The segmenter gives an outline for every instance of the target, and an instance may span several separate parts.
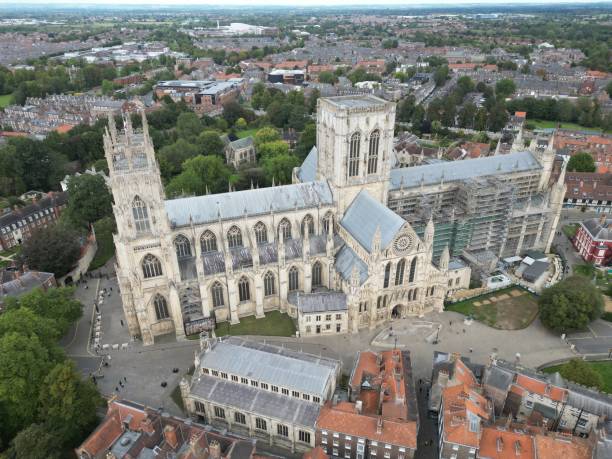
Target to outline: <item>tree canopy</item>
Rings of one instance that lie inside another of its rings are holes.
[[[575,275],[565,279],[543,291],[539,299],[539,307],[541,320],[544,325],[558,332],[565,332],[585,329],[590,322],[598,318],[603,310],[603,296],[587,277],[579,275]]]
[[[596,166],[592,157],[591,154],[584,152],[580,152],[573,155],[568,162],[567,167],[567,171],[574,172],[596,172]]]
[[[86,226],[91,223],[112,214],[112,197],[109,189],[106,184],[105,180],[101,175],[81,174],[83,175],[71,177],[68,183],[68,204],[66,209],[66,213],[70,220],[76,224],[82,226]]]
[[[80,256],[81,245],[79,233],[65,224],[60,223],[44,228],[39,228],[26,240],[22,244],[21,256],[30,269],[46,272],[54,273],[56,278],[60,278],[72,270]]]
[[[605,385],[602,375],[599,373],[590,365],[582,359],[573,359],[560,367],[559,372],[562,377],[566,379],[585,386],[588,387],[593,387],[599,390],[603,389]]]

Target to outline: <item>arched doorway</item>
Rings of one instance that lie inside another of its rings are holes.
[[[391,312],[391,318],[393,319],[397,319],[402,317],[403,315],[403,305],[399,304],[395,306],[394,306]]]

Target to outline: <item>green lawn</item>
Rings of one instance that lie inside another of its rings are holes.
[[[602,361],[600,362],[588,362],[586,363],[599,373],[600,373],[604,381],[604,391],[612,395],[612,361]],[[554,373],[560,371],[563,365],[558,365],[552,367],[544,368],[542,372],[549,373]]]
[[[236,134],[238,138],[244,138],[249,136],[253,136],[253,138],[259,129],[257,128],[252,128],[254,129],[249,129],[237,132]]]
[[[3,108],[9,105],[10,105],[11,100],[12,96],[11,94],[6,94],[8,95],[0,95],[0,108]]]
[[[283,314],[278,311],[273,311],[265,314],[265,318],[258,319],[253,316],[245,317],[240,319],[240,323],[235,325],[231,325],[227,322],[218,324],[217,328],[215,332],[217,336],[236,335],[252,335],[275,336],[295,336],[295,326],[293,321],[287,314]]]
[[[562,228],[563,233],[570,239],[573,239],[577,231],[579,225],[577,224],[567,224],[569,225],[564,225]]]
[[[446,310],[458,312],[497,329],[513,330],[525,328],[534,320],[538,313],[538,308],[536,297],[532,294],[522,289],[515,287],[510,287],[498,291],[453,304],[446,305]]]
[[[595,284],[603,293],[607,293],[610,287],[610,284],[612,280],[612,275],[602,271],[596,268],[590,264],[580,264],[573,267],[574,272],[581,275],[585,276],[591,279],[595,278]]]
[[[115,227],[113,217],[108,217],[98,221],[94,225],[98,247],[97,251],[89,267],[90,271],[101,267],[114,255],[115,247],[114,248],[113,234]]]
[[[570,129],[588,131],[599,132],[603,131],[599,128],[586,127],[575,123],[565,122],[561,122],[544,120],[540,120],[528,119],[526,123],[534,125],[536,129],[556,128],[559,126],[564,129]]]

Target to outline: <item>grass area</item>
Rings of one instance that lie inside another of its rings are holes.
[[[9,105],[10,105],[12,97],[11,93],[6,95],[0,95],[0,108],[3,108]]]
[[[570,239],[573,239],[578,229],[579,224],[567,224],[569,225],[564,225],[562,228],[563,233]]]
[[[538,304],[534,295],[524,290],[517,287],[510,287],[498,291],[446,306],[446,310],[458,312],[494,328],[508,330],[513,330],[522,329],[526,327],[534,320],[538,313]]]
[[[612,279],[612,275],[596,268],[590,264],[582,264],[573,266],[574,273],[582,275],[595,280],[595,284],[602,293],[607,294],[610,288]]]
[[[241,139],[249,136],[253,136],[253,138],[259,129],[257,128],[252,128],[254,129],[249,129],[237,132],[236,133],[237,137]]]
[[[600,361],[598,362],[585,362],[603,377],[604,384],[604,391],[612,395],[612,361]],[[566,364],[554,366],[545,368],[544,367],[543,372],[551,374],[559,371]]]
[[[262,318],[258,319],[252,316],[241,318],[239,324],[232,325],[227,322],[219,324],[215,332],[217,336],[236,335],[253,335],[276,336],[295,336],[295,326],[293,321],[287,314],[283,314],[278,311],[271,311]]]
[[[113,233],[115,230],[115,225],[112,217],[107,217],[100,220],[94,224],[94,228],[98,245],[97,251],[89,267],[89,271],[94,270],[104,266],[113,255],[115,250],[113,238]]]
[[[580,125],[575,123],[565,122],[561,122],[544,120],[540,120],[528,119],[526,123],[533,125],[536,129],[540,129],[555,128],[559,127],[563,129],[572,129],[577,130],[597,132],[601,133],[603,131],[598,128],[591,128]]]

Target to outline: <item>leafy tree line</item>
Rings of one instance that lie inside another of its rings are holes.
[[[98,422],[96,410],[104,404],[93,382],[83,380],[79,372],[58,345],[58,341],[81,315],[81,304],[73,298],[73,290],[69,288],[57,288],[44,292],[38,289],[18,298],[12,297],[5,299],[5,313],[0,315],[0,417],[0,449],[7,458],[58,459],[69,457],[71,449],[79,445]]]

